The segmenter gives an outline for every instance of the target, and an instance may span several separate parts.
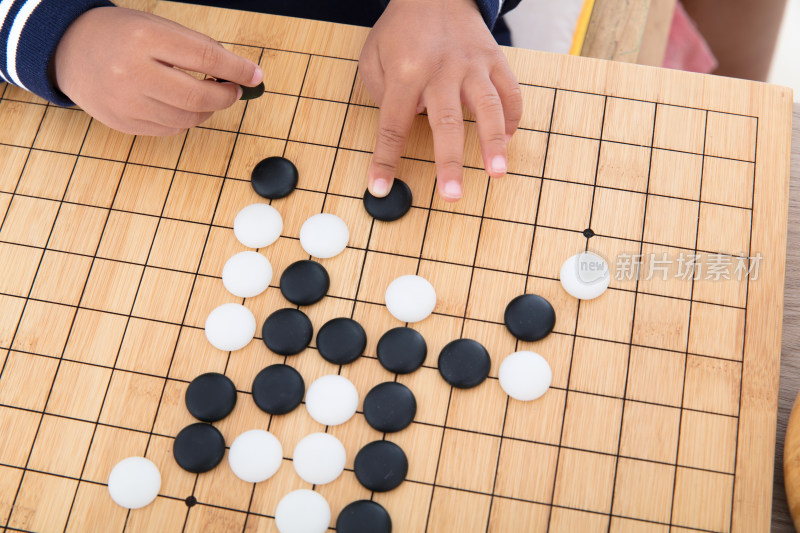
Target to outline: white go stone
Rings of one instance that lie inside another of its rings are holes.
[[[253,339],[256,329],[256,322],[252,312],[241,304],[228,303],[215,308],[208,316],[205,323],[205,333],[208,340],[213,346],[222,351],[235,351],[244,347]]]
[[[346,451],[341,442],[334,435],[319,432],[307,435],[297,444],[292,458],[295,469],[300,478],[309,483],[319,485],[330,483],[339,477],[344,470],[346,458]]]
[[[109,476],[108,483],[108,489],[112,500],[122,507],[129,509],[138,509],[151,503],[157,496],[161,486],[161,475],[155,464],[144,457],[135,456],[124,459],[115,465]]]
[[[565,291],[577,299],[588,300],[596,298],[605,292],[610,282],[610,274],[607,262],[603,257],[592,252],[584,252],[569,257],[562,265],[560,272],[560,281]]]
[[[534,400],[540,397],[549,389],[552,379],[552,371],[547,361],[539,354],[529,351],[520,351],[507,356],[500,365],[498,375],[500,384],[503,390],[512,398],[522,401]]]
[[[250,248],[260,248],[270,245],[278,239],[283,229],[283,222],[280,213],[271,205],[263,203],[256,203],[243,208],[236,216],[234,222],[234,233],[239,242]]]
[[[235,296],[245,298],[254,297],[266,290],[272,278],[273,270],[270,261],[263,255],[254,251],[244,251],[234,255],[225,263],[222,273],[222,280],[226,289]]]
[[[388,287],[385,293],[385,302],[389,311],[394,317],[403,322],[417,322],[425,319],[432,313],[436,304],[436,292],[431,283],[422,277],[414,275],[405,275],[394,280]]]
[[[312,256],[318,258],[331,258],[342,252],[346,247],[349,240],[349,231],[345,222],[336,215],[325,213],[312,216],[305,221],[299,232],[300,243],[304,250]]]
[[[283,451],[280,442],[274,435],[267,431],[255,429],[240,434],[231,444],[228,456],[229,466],[236,476],[246,482],[257,483],[267,480],[275,474],[281,465],[283,457]]]
[[[310,416],[316,421],[324,425],[331,426],[342,424],[348,420],[355,414],[358,404],[358,392],[354,385],[345,377],[333,374],[320,377],[311,384],[306,392],[305,405]]]
[[[301,489],[290,492],[280,500],[275,512],[275,522],[280,533],[326,533],[331,520],[331,513],[329,505],[323,496],[316,492],[306,489]]]

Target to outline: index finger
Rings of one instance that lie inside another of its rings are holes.
[[[203,74],[247,86],[256,86],[263,80],[263,73],[257,64],[227,50],[220,44],[208,37],[189,30],[185,31],[181,28],[174,28],[164,34],[157,44],[154,54],[155,58],[179,68]]]
[[[368,187],[372,195],[379,197],[385,197],[390,191],[400,159],[416,113],[418,95],[411,91],[401,91],[395,92],[390,89],[384,94],[383,105],[380,110],[378,126],[374,151],[368,174]]]

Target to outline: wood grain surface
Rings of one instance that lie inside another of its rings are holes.
[[[185,134],[169,138],[136,138],[112,132],[78,110],[57,109],[13,87],[3,86],[0,98],[0,297],[0,424],[9,430],[0,435],[0,520],[9,530],[82,530],[101,522],[107,531],[273,530],[276,502],[291,489],[306,487],[290,465],[293,447],[307,432],[328,431],[341,439],[348,453],[347,471],[336,482],[315,488],[329,500],[334,516],[353,499],[373,498],[388,508],[398,531],[670,531],[767,531],[770,521],[778,393],[790,154],[791,93],[783,88],[613,62],[508,49],[508,59],[520,79],[527,110],[510,146],[509,176],[491,182],[483,171],[473,118],[466,114],[466,199],[450,205],[435,197],[431,133],[424,116],[417,117],[398,173],[412,188],[415,206],[395,224],[375,222],[360,205],[379,112],[356,74],[356,61],[367,29],[160,2],[154,12],[204,32],[263,65],[267,92],[258,100],[239,103]],[[306,310],[316,329],[333,317],[348,316],[360,321],[369,336],[365,356],[342,368],[324,361],[313,346],[291,359],[270,353],[258,338],[233,355],[213,349],[202,334],[205,318],[216,305],[239,300],[261,321],[285,303],[277,287],[279,273],[293,261],[308,258],[297,241],[301,223],[316,212],[335,213],[347,222],[352,237],[345,253],[322,262],[332,276],[328,298]],[[259,412],[249,396],[253,376],[266,365],[279,362],[295,365],[307,382],[337,372],[354,382],[362,397],[379,382],[397,380],[412,388],[419,406],[415,423],[398,434],[382,435],[368,426],[360,412],[345,425],[327,428],[311,420],[304,408],[274,418]],[[191,379],[206,371],[226,372],[240,391],[234,414],[217,424],[228,444],[245,429],[267,428],[282,441],[286,461],[274,478],[256,485],[240,482],[225,464],[199,477],[180,470],[170,455],[173,438],[191,419],[182,402]],[[226,258],[243,249],[230,231],[237,211],[259,199],[248,184],[252,166],[269,155],[285,155],[299,166],[301,185],[291,196],[271,203],[284,215],[284,235],[264,251],[277,274],[267,292],[243,302],[226,293],[219,277]],[[613,276],[610,289],[598,300],[577,302],[557,282],[561,262],[587,247],[608,257],[614,275],[620,257],[642,254],[642,271],[656,268],[656,258],[697,254],[704,273],[722,260],[733,266],[761,253],[757,280]],[[435,313],[415,326],[426,339],[430,350],[425,366],[409,376],[390,375],[374,358],[377,338],[398,323],[382,305],[386,284],[399,275],[415,273],[430,280],[439,293]],[[398,443],[411,459],[408,480],[392,493],[372,494],[356,483],[351,460],[363,444],[383,437]],[[159,465],[164,482],[156,502],[129,513],[111,503],[104,485],[114,464],[128,455],[146,455]],[[553,385],[544,397],[530,404],[507,399],[498,384],[497,367],[504,356],[522,348],[541,352],[553,368]],[[451,389],[438,375],[435,359],[443,345],[459,336],[477,339],[493,354],[489,381],[472,390]],[[503,327],[503,307],[521,292],[535,292],[551,300],[558,316],[554,332],[540,343],[519,343]],[[189,509],[183,500],[191,494],[199,503]]]

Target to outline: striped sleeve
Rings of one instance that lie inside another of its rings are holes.
[[[506,13],[518,5],[521,0],[475,0],[486,24],[490,30],[494,29],[495,24],[500,16]]]
[[[73,105],[70,100],[56,89],[50,75],[50,67],[57,45],[71,23],[91,8],[114,5],[109,0],[0,0],[0,77],[4,80],[36,94],[45,99],[59,105]]]

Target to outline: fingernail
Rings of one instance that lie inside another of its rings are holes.
[[[445,184],[444,189],[444,193],[448,196],[452,198],[460,198],[462,195],[462,187],[460,183],[456,181],[450,181]]]
[[[500,155],[497,155],[492,159],[491,164],[491,168],[492,172],[500,174],[505,174],[507,170],[506,158]]]
[[[263,73],[260,67],[258,66],[257,65],[250,84],[254,86],[260,84],[263,79]]]
[[[383,197],[387,195],[389,191],[389,187],[388,183],[385,179],[379,178],[374,181],[371,188],[373,195],[379,197]]]
[[[512,139],[512,135],[508,134],[505,136],[506,142],[506,144],[510,143],[511,139]]]
[[[241,100],[243,93],[243,88],[239,85],[237,85],[237,100]]]

